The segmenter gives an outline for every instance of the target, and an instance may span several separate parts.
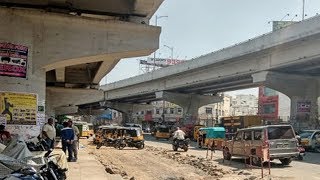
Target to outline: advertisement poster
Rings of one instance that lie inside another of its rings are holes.
[[[8,124],[30,125],[36,125],[37,117],[37,95],[35,94],[24,93],[4,92],[0,92],[0,114],[5,115]]]
[[[21,45],[17,45],[15,44],[2,42],[1,44],[0,42],[0,76],[4,76],[17,77],[26,78],[27,70],[28,47]]]
[[[1,115],[0,113],[0,125],[2,125],[6,126],[6,116],[5,115]]]
[[[297,105],[297,112],[310,112],[311,110],[311,102],[310,101],[307,101],[303,102],[298,102]]]

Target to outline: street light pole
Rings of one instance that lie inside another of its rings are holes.
[[[302,20],[304,20],[305,14],[305,0],[303,0],[303,4],[302,13]]]
[[[158,19],[165,18],[166,17],[167,19],[168,16],[157,16],[156,14],[155,21],[155,26],[159,25],[158,24]],[[156,51],[155,49],[154,56],[154,61],[153,72],[155,69],[155,65],[156,55]]]
[[[171,60],[173,60],[173,55],[174,47],[169,47],[171,46],[164,45],[164,47],[166,47],[170,49],[171,51]]]

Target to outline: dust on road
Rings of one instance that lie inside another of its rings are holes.
[[[238,180],[251,179],[249,180],[258,179],[257,175],[247,171],[232,170],[231,168],[226,168],[213,163],[209,160],[191,155],[181,152],[178,153],[167,149],[152,146],[148,146],[144,149],[140,150],[133,148],[127,148],[120,150],[110,147],[101,147],[101,149],[96,149],[94,145],[87,144],[90,153],[96,156],[99,161],[105,166],[108,173],[121,174],[124,179],[147,180],[195,180],[229,179]]]

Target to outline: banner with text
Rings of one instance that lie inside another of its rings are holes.
[[[11,43],[2,42],[1,44],[0,42],[0,75],[3,76],[17,77],[26,78],[27,70],[27,65],[28,49],[26,46],[13,44]]]
[[[6,116],[7,124],[31,125],[36,125],[37,119],[37,95],[35,94],[24,93],[4,92],[0,92],[0,112],[1,114]]]

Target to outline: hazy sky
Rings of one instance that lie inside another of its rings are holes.
[[[157,57],[167,58],[171,56],[171,51],[163,45],[174,47],[174,58],[183,59],[189,59],[218,50],[223,48],[248,39],[271,31],[272,27],[268,22],[274,20],[301,20],[302,14],[302,4],[303,0],[165,0],[158,10],[154,15],[163,16],[169,16],[165,18],[158,19],[158,26],[162,26],[162,32],[160,38],[160,43]],[[137,58],[131,58],[129,59],[122,59],[110,73],[102,80],[102,84],[108,83],[116,81],[141,74]],[[320,14],[320,0],[306,0],[305,9],[306,18],[314,16],[318,13]],[[232,94],[257,94],[257,89],[250,89],[229,93]],[[155,16],[150,20],[150,24],[155,24]],[[290,17],[285,15],[290,13]]]

